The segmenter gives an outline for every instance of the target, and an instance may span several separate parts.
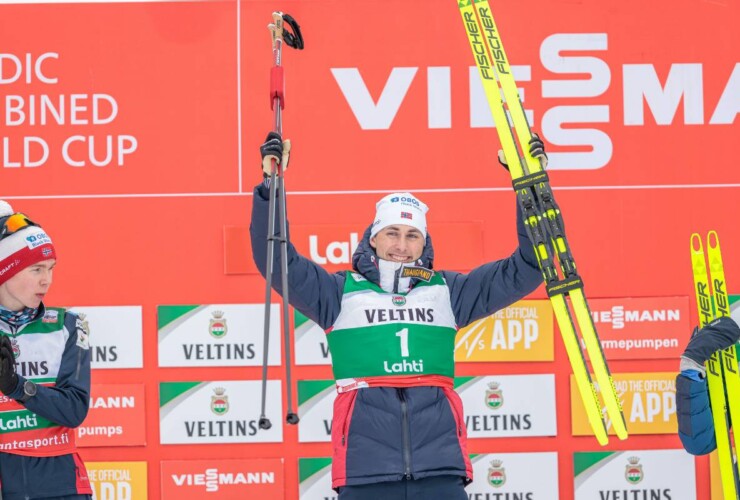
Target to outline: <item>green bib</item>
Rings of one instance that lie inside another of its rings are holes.
[[[347,272],[340,314],[327,336],[329,348],[332,356],[334,377],[338,380],[368,377],[389,376],[438,375],[454,377],[454,348],[457,329],[450,301],[449,290],[442,277],[435,273],[429,282],[421,282],[406,294],[388,293],[358,274]]]

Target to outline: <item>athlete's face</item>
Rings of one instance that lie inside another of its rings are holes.
[[[40,304],[47,292],[52,282],[53,269],[56,263],[55,259],[48,259],[32,265],[22,270],[0,286],[0,304],[7,309],[14,311],[20,311],[25,307],[34,308],[38,308]]]
[[[421,257],[425,242],[423,234],[417,229],[408,225],[392,225],[384,228],[370,239],[370,244],[375,250],[379,258],[393,262],[409,263],[414,261]]]

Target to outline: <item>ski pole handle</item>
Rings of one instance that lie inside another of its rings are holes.
[[[271,109],[273,109],[277,100],[281,110],[285,107],[285,87],[284,74],[282,66],[282,47],[284,43],[293,48],[300,50],[304,49],[304,40],[298,24],[290,15],[279,12],[272,12],[273,22],[267,26],[271,32],[272,36],[273,60],[274,64],[271,70],[270,81],[270,99]],[[291,30],[284,29],[286,22]]]
[[[273,23],[269,24],[267,28],[271,31],[272,39],[273,61],[274,65],[271,69],[270,80],[270,99],[271,109],[273,109],[277,100],[281,110],[284,109],[285,90],[284,73],[282,65],[282,47],[284,40],[284,35],[283,14],[280,12],[272,12]]]

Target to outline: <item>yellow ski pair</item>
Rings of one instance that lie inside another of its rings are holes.
[[[733,438],[736,446],[740,441],[740,400],[740,378],[735,345],[727,349],[714,353],[706,364],[708,388],[714,426],[724,500],[738,500],[738,471],[734,458]],[[700,327],[703,327],[716,318],[730,315],[729,301],[718,235],[714,230],[707,233],[707,251],[705,255],[701,237],[697,232],[691,235],[691,253],[695,292],[698,310]],[[731,422],[737,423],[731,429]]]
[[[487,0],[456,0],[492,114],[522,211],[527,232],[534,246],[578,388],[589,422],[598,441],[602,446],[608,443],[607,430],[610,422],[619,439],[626,439],[627,431],[621,404],[604,356],[583,291],[583,284],[575,268],[575,264],[564,232],[562,216],[552,194],[547,175],[539,160],[529,155],[529,143],[532,137],[500,35]],[[581,347],[566,296],[570,297],[572,307],[605,407],[603,411]]]

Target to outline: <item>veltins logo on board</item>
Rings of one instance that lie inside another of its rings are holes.
[[[254,403],[261,400],[262,385],[260,380],[244,381],[192,382],[161,382],[159,386],[160,412],[160,444],[237,443],[282,442],[283,425],[274,425],[268,430],[259,429],[260,405]],[[271,380],[267,382],[267,393],[265,415],[274,422],[282,422],[281,381]]]
[[[264,341],[264,304],[221,304],[217,305],[160,305],[157,310],[158,330],[158,358],[160,367],[227,366],[261,366]],[[279,305],[273,304],[270,310],[270,338],[268,356],[268,365],[275,366],[280,364],[281,323]]]
[[[488,478],[489,484],[495,488],[499,488],[505,484],[506,480],[506,476],[505,469],[503,466],[503,461],[497,459],[490,462],[490,466],[488,470]]]
[[[244,460],[204,460],[182,461],[165,461],[161,462],[162,478],[162,500],[198,500],[211,497],[228,499],[249,498],[264,500],[284,500],[284,467],[282,459],[246,459]]]
[[[213,317],[209,321],[209,333],[215,338],[220,338],[226,335],[228,331],[227,321],[224,317],[225,312],[218,310],[211,313]]]
[[[485,394],[485,400],[488,407],[494,410],[500,408],[504,404],[503,392],[500,388],[500,383],[495,381],[488,383],[488,389]]]
[[[639,457],[633,456],[627,459],[628,463],[625,467],[625,479],[631,484],[637,484],[641,482],[643,478],[643,472],[642,465],[638,462],[640,461]]]
[[[615,452],[577,452],[573,454],[574,466],[574,500],[595,500],[641,499],[662,500],[696,500],[695,457],[687,453],[682,449],[668,449],[666,450],[630,450]]]
[[[229,405],[228,396],[225,395],[226,389],[222,387],[217,387],[213,389],[214,395],[211,396],[211,409],[213,413],[220,416],[226,414],[229,409]]]
[[[464,420],[469,438],[511,437],[518,436],[555,436],[557,432],[554,374],[536,374],[487,377],[455,377],[455,388],[460,396],[465,410]]]
[[[142,306],[76,306],[69,309],[80,316],[80,327],[95,333],[89,339],[89,346],[91,357],[91,368],[96,369],[143,368],[143,333]]]
[[[512,500],[558,500],[558,468],[556,452],[538,452],[536,453],[501,453],[477,455],[470,455],[473,468],[473,474],[476,480],[465,489],[469,499]]]

